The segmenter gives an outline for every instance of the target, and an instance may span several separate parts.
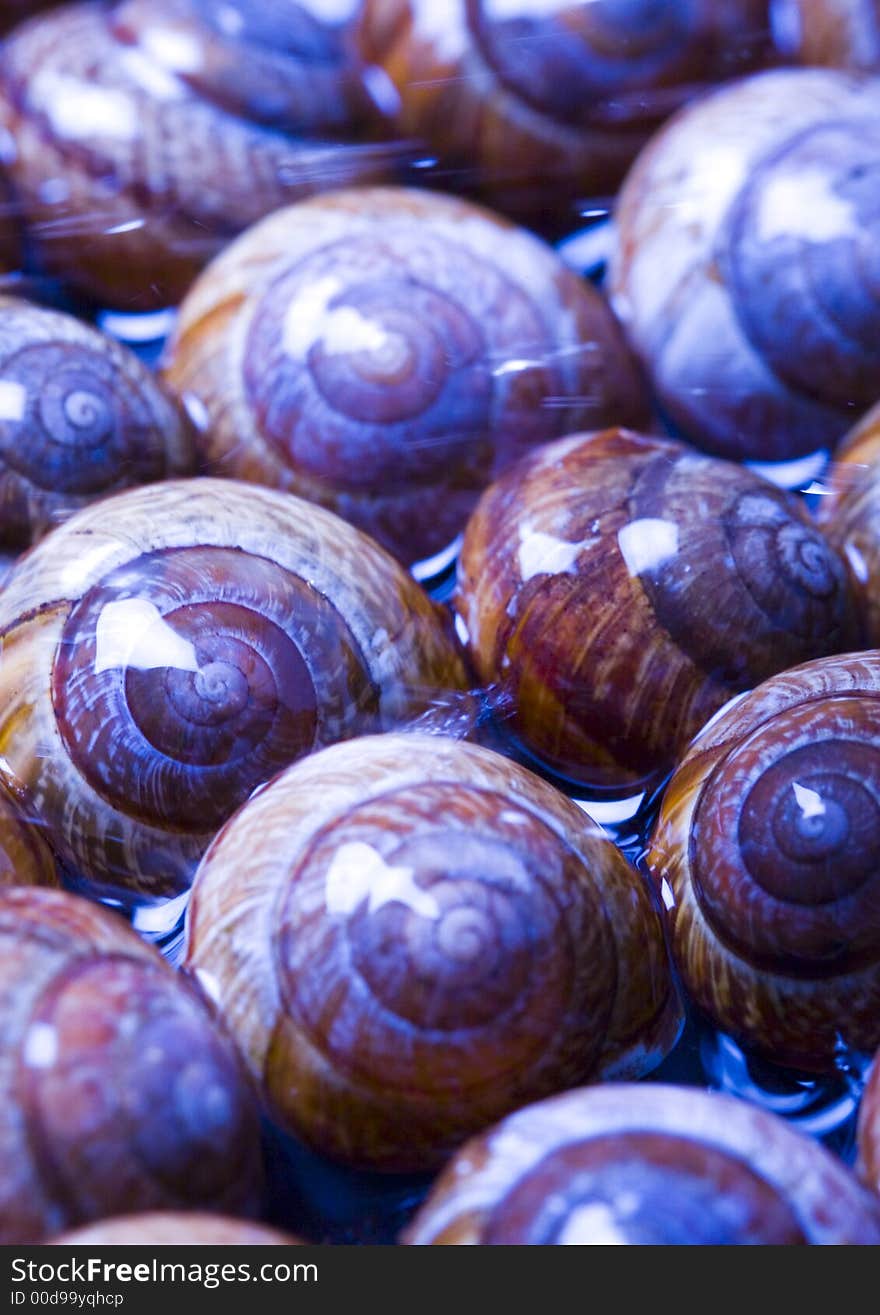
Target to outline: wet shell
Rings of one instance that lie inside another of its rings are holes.
[[[459,199],[404,189],[361,189],[315,199],[271,216],[237,241],[203,274],[184,303],[166,357],[165,380],[201,422],[201,445],[209,471],[287,489],[327,506],[367,531],[407,564],[431,557],[454,541],[481,489],[518,454],[584,424],[635,423],[647,413],[642,384],[615,320],[598,293],[566,269],[553,251],[531,234]]]
[[[76,515],[24,557],[0,598],[0,748],[4,778],[46,827],[50,841],[85,890],[132,902],[179,895],[185,889],[213,832],[256,787],[303,754],[334,741],[409,721],[465,684],[465,675],[440,613],[416,584],[376,545],[336,518],[295,498],[229,481],[187,480],[127,492]]]
[[[776,462],[830,448],[878,397],[880,366],[880,83],[822,70],[789,70],[759,75],[717,92],[684,112],[654,138],[627,177],[616,211],[618,238],[611,264],[612,300],[648,370],[661,404],[682,435],[705,449],[726,456]]]
[[[499,718],[518,745],[572,782],[613,790],[642,789],[676,761],[697,731],[734,693],[811,656],[856,646],[860,629],[847,585],[844,563],[811,524],[800,503],[748,470],[659,439],[613,430],[563,439],[524,460],[486,492],[469,523],[460,559],[455,602],[479,679],[491,688]]]
[[[775,676],[730,707],[697,738],[667,787],[646,860],[669,910],[672,949],[689,996],[723,1030],[776,1063],[811,1071],[833,1070],[841,1047],[871,1054],[880,1044],[880,655],[872,651],[813,661]]]
[[[867,638],[873,646],[880,647],[880,404],[873,408],[844,440],[835,453],[835,459],[824,479],[825,490],[818,502],[818,520],[829,541],[833,543],[846,559],[860,610],[864,618]]]
[[[769,50],[766,0],[595,0],[585,3],[526,0],[513,6],[493,0],[367,0],[360,32],[368,56],[385,69],[400,95],[398,131],[420,140],[438,157],[442,179],[452,178],[455,189],[473,192],[542,231],[562,231],[578,223],[585,200],[612,195],[642,143],[674,109],[713,83],[757,67]]]
[[[309,756],[249,801],[213,842],[198,871],[188,911],[186,965],[225,1016],[277,1121],[314,1148],[355,1165],[398,1170],[434,1167],[467,1136],[522,1103],[586,1080],[643,1074],[658,1064],[676,1041],[683,1016],[668,968],[659,915],[642,880],[599,828],[570,800],[530,773],[489,750],[438,736],[407,734],[365,738]]]
[[[189,424],[146,367],[127,348],[74,317],[9,298],[0,298],[0,543],[11,549],[24,547],[83,505],[125,487],[194,473],[196,457]]]
[[[100,303],[133,311],[175,304],[200,267],[235,234],[274,209],[320,190],[387,178],[399,148],[351,139],[359,125],[352,122],[332,140],[349,89],[361,112],[370,100],[356,56],[346,59],[340,38],[303,4],[300,24],[285,22],[282,7],[243,2],[222,6],[176,0],[131,0],[110,10],[96,3],[69,4],[23,25],[7,41],[0,56],[0,121],[9,135],[5,162],[33,255],[39,266]],[[313,87],[302,67],[316,56],[321,70]],[[222,33],[223,11],[239,32]]]
[[[262,1176],[257,1106],[233,1048],[180,978],[116,916],[76,896],[45,890],[0,891],[0,972],[2,1011],[0,1038],[0,1239],[5,1244],[37,1241],[77,1224],[124,1211],[190,1208],[248,1215],[259,1207]]]
[[[554,1244],[631,1245],[876,1245],[880,1236],[880,1208],[838,1158],[779,1118],[741,1100],[688,1088],[642,1084],[606,1086],[571,1092],[523,1109],[464,1146],[444,1170],[402,1240],[410,1244],[546,1245]]]

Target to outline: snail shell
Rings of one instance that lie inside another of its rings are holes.
[[[652,140],[627,178],[617,206],[617,242],[611,263],[612,300],[647,368],[663,409],[685,438],[718,455],[776,462],[830,448],[879,395],[880,357],[880,83],[823,70],[787,70],[759,75],[717,92],[681,114]]]
[[[130,903],[183,893],[211,835],[252,790],[301,755],[330,742],[413,719],[435,698],[466,683],[458,654],[436,607],[396,563],[360,533],[333,516],[292,497],[226,480],[171,481],[118,495],[74,516],[23,558],[0,597],[0,743],[3,773],[16,793],[45,824],[51,843],[85,890]]]
[[[147,368],[130,350],[72,316],[9,298],[0,298],[0,542],[11,549],[24,547],[81,506],[125,486],[191,474],[196,464],[190,426]]]
[[[437,736],[402,734],[363,738],[305,758],[249,801],[213,842],[196,875],[187,918],[186,967],[218,1003],[278,1123],[326,1154],[357,1165],[393,1170],[433,1168],[466,1137],[527,1100],[591,1079],[643,1074],[658,1064],[677,1039],[683,1015],[668,969],[659,915],[641,878],[596,825],[570,800],[532,774],[487,749]]]
[[[880,1193],[880,1066],[876,1055],[870,1068],[859,1106],[857,1125],[857,1169],[862,1178],[875,1192]]]
[[[697,738],[667,787],[646,860],[657,884],[665,890],[673,952],[689,996],[721,1029],[779,1064],[812,1071],[832,1070],[840,1045],[872,1054],[880,1042],[880,655],[875,650],[817,660],[777,675],[730,707]]]
[[[0,119],[14,147],[5,163],[27,230],[32,255],[39,265],[99,303],[137,311],[175,304],[200,267],[232,236],[266,213],[319,190],[386,178],[399,148],[362,141],[343,142],[314,135],[320,125],[300,103],[317,107],[313,88],[304,87],[301,57],[308,61],[311,35],[320,49],[321,25],[308,2],[299,6],[301,23],[273,28],[271,20],[284,20],[286,5],[265,6],[241,0],[227,7],[173,0],[132,1],[111,11],[95,3],[70,4],[25,24],[6,41],[0,60]],[[223,14],[241,29],[239,41],[217,30]],[[320,100],[333,105],[332,120],[347,100],[344,92],[337,101],[327,85]],[[333,83],[332,60],[321,69],[320,80]],[[360,77],[353,68],[342,83]],[[327,45],[336,44],[328,28]]]
[[[636,423],[647,414],[643,386],[613,316],[597,292],[566,269],[554,252],[534,236],[463,200],[407,189],[363,189],[317,198],[272,215],[232,245],[199,280],[183,304],[166,360],[165,380],[192,410],[205,414],[200,443],[210,472],[284,488],[327,506],[367,531],[407,564],[431,557],[454,541],[481,489],[521,452],[583,424]]]
[[[880,71],[880,3],[876,0],[783,0],[779,7],[785,27],[791,34],[792,53],[801,63],[870,72]]]
[[[452,169],[455,182],[533,226],[557,231],[577,222],[584,199],[613,193],[640,146],[670,112],[715,81],[755,68],[767,53],[769,29],[766,0],[592,0],[588,3],[526,1],[513,7],[498,0],[453,0],[438,6],[435,0],[366,0],[360,34],[369,57],[384,68],[401,96],[397,127],[405,136],[421,138],[438,155],[444,178]]]
[[[155,1246],[174,1245],[253,1246],[298,1244],[299,1239],[262,1224],[196,1212],[176,1213],[168,1211],[126,1215],[112,1219],[105,1219],[59,1235],[49,1240],[52,1245],[74,1245],[91,1247],[144,1245]]]
[[[469,637],[469,651],[479,678],[490,687],[507,729],[528,752],[569,780],[607,789],[641,788],[672,765],[698,730],[734,693],[811,656],[855,646],[859,634],[842,561],[810,523],[799,502],[749,471],[672,443],[620,430],[563,439],[526,458],[485,493],[467,527],[460,559],[455,605]]]
[[[827,537],[844,556],[849,566],[853,585],[870,644],[880,648],[880,405],[878,403],[846,437],[835,453],[835,459],[825,479],[826,493],[819,499],[817,519]]]
[[[4,786],[0,785],[0,892],[10,886],[39,886],[56,887],[61,884],[56,861],[40,827],[27,819],[13,797]]]
[[[876,1245],[880,1236],[880,1208],[837,1157],[775,1116],[741,1100],[693,1089],[654,1084],[610,1085],[566,1093],[520,1110],[463,1147],[444,1170],[401,1240],[410,1244],[776,1245],[847,1244]]]
[[[0,1050],[0,1242],[34,1242],[83,1222],[126,1211],[190,1208],[248,1215],[259,1207],[262,1171],[257,1107],[232,1045],[212,1022],[203,1005],[164,961],[116,916],[80,898],[50,889],[0,891],[0,972],[2,1011]]]

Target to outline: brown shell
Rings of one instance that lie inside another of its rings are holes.
[[[791,33],[790,45],[796,58],[804,64],[870,72],[880,72],[880,3],[876,0],[783,0],[780,10]]]
[[[21,549],[85,504],[125,487],[194,473],[196,456],[189,423],[143,363],[123,345],[72,316],[0,296],[0,545]]]
[[[629,0],[592,0],[588,3],[522,1],[513,8],[488,0],[366,0],[360,34],[368,57],[383,67],[399,93],[398,131],[420,140],[437,156],[442,183],[475,194],[544,232],[562,231],[577,223],[584,201],[613,194],[640,146],[673,110],[714,83],[757,67],[769,53],[767,0]]]
[[[166,357],[164,380],[202,420],[200,442],[209,472],[284,488],[327,506],[367,531],[407,564],[429,558],[454,541],[481,489],[521,453],[572,428],[645,420],[646,400],[641,381],[613,316],[598,293],[565,268],[558,256],[536,237],[465,201],[411,189],[348,190],[282,210],[247,232],[211,265],[185,299]]]
[[[685,111],[656,135],[628,176],[616,209],[617,239],[610,270],[611,299],[648,371],[663,409],[682,435],[703,448],[725,456],[777,463],[830,448],[877,397],[880,366],[880,83],[825,70],[794,69],[758,75],[716,92]]]
[[[19,805],[4,786],[0,786],[0,890],[15,886],[61,886],[60,877],[55,859],[44,837],[44,830],[40,825],[27,819]]]
[[[409,1244],[778,1245],[877,1245],[880,1235],[880,1207],[836,1156],[777,1117],[746,1102],[696,1089],[651,1084],[611,1085],[567,1093],[516,1112],[487,1133],[467,1143],[448,1164],[401,1240]]]
[[[264,33],[265,6],[240,0],[225,12],[239,18],[244,32],[238,42],[217,30],[217,7],[192,0],[130,0],[112,12],[90,1],[65,5],[22,26],[5,44],[0,59],[0,121],[15,146],[5,162],[34,256],[41,267],[103,304],[137,311],[175,304],[200,268],[231,237],[268,212],[314,192],[388,177],[399,148],[351,139],[358,124],[347,124],[348,142],[318,134],[306,111],[295,114],[297,104],[329,103],[336,115],[345,95],[305,88],[299,54],[309,58],[309,31],[301,53],[289,23]],[[320,33],[320,23],[304,0],[302,27]],[[358,62],[348,69],[340,51],[345,80],[362,78]]]
[[[183,1245],[238,1246],[297,1245],[300,1239],[262,1224],[215,1215],[198,1213],[150,1212],[107,1219],[52,1237],[49,1241],[51,1245],[100,1247],[141,1245],[148,1246]]]
[[[172,969],[114,914],[80,898],[57,891],[29,889],[0,891],[0,1158],[0,1242],[37,1242],[79,1223],[121,1212],[189,1208],[247,1215],[259,1207],[262,1175],[258,1109],[233,1046],[212,1022],[201,1001]]]
[[[721,1029],[774,1062],[805,1070],[832,1071],[841,1046],[871,1054],[880,1044],[880,654],[874,650],[810,662],[777,675],[734,703],[697,738],[667,786],[646,861],[668,909],[672,949],[688,995]]]
[[[486,492],[468,524],[460,559],[455,601],[478,677],[491,689],[503,725],[526,750],[570,781],[613,790],[643,788],[675,762],[697,731],[734,693],[808,657],[856,646],[860,634],[842,560],[824,541],[797,500],[740,466],[710,458],[677,444],[619,430],[562,439],[525,459]]]
[[[443,737],[408,734],[364,738],[309,756],[250,800],[214,841],[198,870],[188,911],[186,965],[226,1018],[277,1121],[321,1152],[357,1165],[396,1170],[434,1167],[467,1136],[529,1100],[591,1079],[642,1075],[658,1064],[676,1041],[682,1022],[680,1003],[670,976],[658,913],[641,878],[597,826],[571,801],[534,775],[489,750]]]
[[[24,556],[0,598],[0,747],[2,776],[46,828],[50,842],[84,889],[130,902],[146,902],[183,893],[212,834],[252,790],[302,754],[342,738],[409,722],[467,685],[464,670],[442,613],[404,571],[371,541],[335,516],[287,495],[227,480],[171,481],[117,495],[73,517]]]
[[[834,461],[824,480],[826,491],[818,502],[817,518],[827,537],[843,555],[849,566],[853,586],[864,621],[867,639],[872,646],[880,647],[880,405],[878,403],[846,437],[836,452]]]

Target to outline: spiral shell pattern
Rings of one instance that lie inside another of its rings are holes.
[[[495,0],[456,0],[441,7],[429,0],[366,0],[360,36],[370,57],[385,69],[400,95],[399,131],[423,139],[438,155],[446,176],[452,168],[457,190],[475,191],[504,211],[545,230],[555,222],[563,228],[578,221],[578,199],[613,193],[646,136],[672,111],[706,85],[756,66],[766,53],[767,7],[765,0],[593,0],[589,3],[519,3],[513,7]]]
[[[37,265],[101,304],[131,311],[176,305],[198,270],[234,235],[271,211],[315,192],[387,178],[400,150],[391,143],[356,139],[362,129],[350,123],[335,133],[298,109],[304,100],[322,118],[312,94],[298,91],[299,65],[248,40],[239,43],[202,21],[199,6],[179,0],[160,4],[124,4],[108,13],[105,6],[86,0],[38,17],[20,28],[5,42],[0,65],[0,120],[15,146],[6,165]],[[257,5],[225,6],[227,21],[238,13],[247,29]],[[332,117],[346,116],[344,102],[325,90],[322,102],[335,105]],[[296,137],[286,129],[297,118]]]
[[[158,65],[179,76],[192,90],[238,117],[294,134],[325,136],[381,127],[382,112],[370,90],[369,72],[356,51],[353,30],[359,0],[349,0],[347,17],[339,3],[330,7],[314,0],[236,0],[225,9],[208,0],[121,0],[108,17],[115,39],[140,48]],[[184,56],[197,49],[198,59]]]
[[[193,473],[196,455],[188,423],[145,366],[126,348],[73,317],[5,297],[0,300],[0,506],[2,510],[2,542],[10,547],[23,547],[87,502],[126,486]]]
[[[568,779],[611,789],[642,787],[674,761],[701,727],[735,692],[811,656],[855,646],[860,632],[843,562],[812,525],[794,499],[743,468],[698,454],[675,444],[622,430],[565,438],[522,462],[486,492],[468,525],[461,554],[455,604],[469,636],[471,656],[481,680],[494,689],[497,705],[514,737],[531,753]]]
[[[462,1148],[440,1175],[402,1240],[408,1244],[591,1245],[875,1245],[880,1233],[880,1208],[837,1157],[778,1118],[742,1101],[693,1089],[651,1084],[610,1085],[566,1093],[520,1110]]]
[[[3,670],[0,680],[0,729],[6,778],[46,827],[50,841],[85,888],[129,901],[182,893],[212,832],[261,784],[298,757],[328,743],[416,717],[439,695],[462,688],[466,680],[456,650],[432,604],[396,564],[360,534],[328,514],[295,499],[230,481],[188,480],[132,491],[71,519],[31,553],[0,600]]]
[[[164,378],[176,395],[205,412],[200,442],[209,471],[291,490],[334,510],[368,532],[407,564],[431,557],[454,541],[482,487],[523,452],[578,425],[637,421],[645,412],[645,394],[618,327],[601,296],[568,271],[540,240],[463,201],[407,189],[363,189],[315,199],[273,215],[236,242],[201,276],[185,301],[165,359]]]
[[[530,1098],[611,1073],[643,1074],[656,1064],[677,1037],[681,1010],[667,968],[658,915],[634,871],[588,818],[551,787],[490,751],[440,737],[409,734],[364,738],[303,759],[248,803],[213,842],[197,873],[188,916],[186,966],[218,1000],[279,1122],[319,1150],[355,1164],[398,1169],[431,1167],[471,1132]]]
[[[876,397],[880,354],[880,208],[880,135],[877,128],[880,94],[875,83],[824,70],[788,70],[760,75],[707,97],[658,133],[627,178],[618,206],[618,240],[611,264],[612,299],[650,375],[663,408],[685,438],[719,455],[763,461],[784,461],[833,446]]]
[[[673,951],[689,994],[719,1027],[776,1062],[807,1070],[831,1070],[840,1044],[871,1053],[880,1043],[878,1000],[880,996],[880,719],[880,663],[874,651],[818,660],[773,677],[733,706],[698,737],[668,785],[647,859],[656,882],[668,888]]]
[[[215,1027],[201,1004],[164,962],[117,918],[87,902],[59,891],[4,891],[0,897],[0,930],[3,1018],[0,1052],[0,1139],[5,1167],[0,1192],[0,1236],[5,1243],[37,1240],[60,1229],[125,1210],[202,1208],[247,1214],[257,1209],[261,1184],[258,1111],[232,1045]]]

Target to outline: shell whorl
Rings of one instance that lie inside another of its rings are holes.
[[[766,55],[767,14],[765,0],[731,0],[720,4],[705,0],[593,0],[589,3],[520,3],[514,7],[491,0],[455,0],[440,7],[428,0],[366,0],[360,36],[370,57],[386,71],[399,94],[398,131],[424,140],[458,189],[478,196],[543,233],[565,231],[576,224],[585,198],[612,196],[647,135],[670,113],[707,84],[758,66]]]
[[[9,782],[45,824],[52,843],[87,890],[106,889],[126,899],[181,893],[213,831],[259,785],[298,757],[327,743],[415,718],[438,696],[462,689],[466,680],[454,644],[429,599],[385,553],[337,518],[288,496],[227,481],[187,480],[123,494],[71,519],[33,551],[0,601],[4,669],[0,701]]]
[[[619,430],[562,439],[521,462],[486,491],[467,528],[460,561],[456,600],[479,677],[497,690],[500,714],[527,749],[569,779],[615,789],[643,784],[675,759],[706,721],[733,693],[815,654],[853,647],[861,635],[844,563],[789,496],[739,466],[708,458],[669,442]]]
[[[880,1209],[847,1168],[819,1144],[747,1102],[691,1089],[653,1084],[609,1085],[566,1093],[517,1111],[480,1137],[469,1141],[447,1165],[401,1239],[407,1244],[489,1244],[774,1245],[872,1243],[880,1234]]]
[[[31,20],[6,40],[0,67],[0,121],[16,147],[6,165],[36,263],[99,304],[137,310],[176,305],[199,269],[233,236],[271,211],[317,191],[388,179],[401,151],[395,144],[356,139],[355,126],[337,124],[345,97],[322,94],[330,119],[320,136],[309,114],[324,117],[313,94],[304,92],[309,109],[297,136],[285,130],[301,96],[284,56],[251,42],[222,38],[186,0],[167,5],[125,4],[109,12],[104,5],[84,0]],[[271,106],[273,80],[291,104]]]
[[[877,264],[878,91],[872,81],[820,69],[792,69],[758,75],[706,97],[661,130],[639,158],[620,193],[618,239],[611,263],[612,299],[649,374],[665,412],[684,437],[711,452],[758,461],[782,461],[832,447],[874,399],[880,337],[880,282]],[[734,131],[733,123],[748,124],[748,132]]]
[[[717,1024],[778,1063],[815,1070],[832,1067],[838,1043],[871,1052],[878,1045],[877,1001],[880,990],[880,898],[876,865],[880,856],[880,756],[876,750],[880,713],[877,654],[870,652],[814,661],[768,680],[726,712],[695,741],[670,782],[654,832],[648,862],[657,882],[667,882],[671,900],[672,947],[689,993]]]
[[[615,320],[600,296],[565,269],[554,252],[537,238],[466,202],[414,189],[344,191],[287,209],[250,230],[210,266],[187,297],[166,355],[164,377],[177,396],[196,399],[208,417],[200,438],[209,470],[291,490],[327,506],[365,529],[408,565],[442,551],[455,539],[482,487],[522,453],[573,426],[644,415],[644,391]]]
[[[187,967],[216,994],[280,1122],[331,1155],[357,1163],[399,1168],[434,1164],[462,1138],[517,1101],[609,1072],[645,1073],[672,1042],[681,1019],[667,968],[656,912],[633,872],[588,820],[555,790],[491,752],[447,739],[410,734],[359,739],[305,759],[248,802],[213,843],[197,873],[187,924]]]
[[[125,347],[72,317],[5,297],[0,300],[0,504],[3,510],[2,542],[23,547],[85,503],[123,487],[193,473],[195,453],[186,420],[145,367]]]
[[[124,1209],[184,1208],[189,1205],[249,1213],[257,1208],[261,1183],[258,1111],[232,1045],[211,1021],[201,1003],[159,957],[116,917],[79,898],[55,891],[17,890],[0,895],[3,993],[3,1043],[0,1052],[0,1135],[5,1169],[0,1194],[0,1234],[5,1242],[39,1239],[58,1229]]]

